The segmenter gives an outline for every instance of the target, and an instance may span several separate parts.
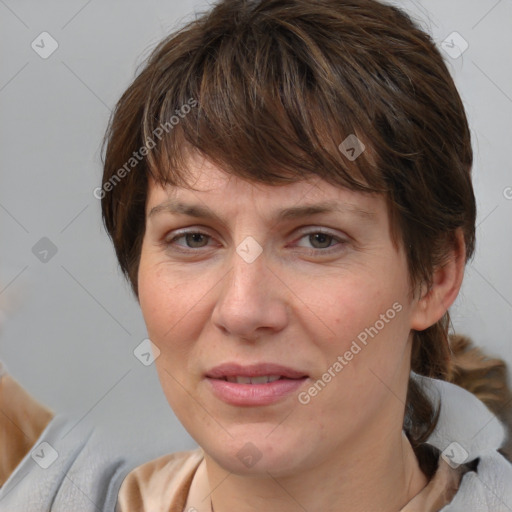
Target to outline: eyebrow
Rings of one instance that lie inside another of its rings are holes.
[[[272,216],[276,221],[293,220],[326,213],[349,213],[354,214],[366,220],[374,220],[376,216],[375,212],[365,210],[350,203],[340,203],[336,201],[327,201],[322,203],[290,207],[278,211]],[[162,212],[185,215],[192,217],[206,219],[213,219],[222,222],[222,219],[215,213],[205,206],[197,204],[188,204],[175,199],[168,199],[168,200],[152,208],[148,214],[148,218]]]

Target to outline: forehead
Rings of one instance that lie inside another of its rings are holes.
[[[317,212],[312,208],[311,213],[321,213],[321,209],[346,211],[367,219],[374,219],[378,216],[386,215],[385,197],[381,195],[350,190],[345,187],[333,185],[315,175],[293,183],[275,185],[271,184],[251,182],[225,171],[206,159],[197,156],[190,159],[188,164],[190,188],[170,185],[160,186],[150,178],[146,208],[146,216],[150,216],[162,208],[176,211],[183,210],[185,205],[193,204],[198,206],[197,210],[210,208],[234,213],[251,210],[259,210],[262,214],[286,208],[288,217],[303,212],[307,206],[317,205]]]

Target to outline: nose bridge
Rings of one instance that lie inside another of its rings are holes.
[[[264,286],[265,277],[268,271],[268,255],[263,251],[263,247],[252,237],[247,237],[236,247],[231,260],[231,271],[228,273],[223,292],[224,298],[228,300],[239,300],[248,305],[259,302],[264,296],[269,294],[268,284]]]
[[[247,237],[235,248],[230,263],[230,270],[222,281],[221,288],[212,316],[212,320],[219,328],[235,337],[241,337],[248,339],[261,335],[261,328],[281,329],[286,321],[286,309],[284,298],[280,296],[278,281],[267,266],[269,262],[267,255],[258,242],[251,237]]]

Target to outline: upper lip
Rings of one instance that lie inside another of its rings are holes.
[[[277,375],[287,378],[296,379],[308,376],[303,372],[277,364],[271,363],[263,363],[244,365],[232,362],[228,362],[219,365],[212,368],[206,372],[206,376],[212,378],[237,377],[235,376],[253,377]]]

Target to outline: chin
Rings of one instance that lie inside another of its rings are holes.
[[[254,436],[244,435],[230,438],[229,442],[219,445],[219,441],[205,444],[203,449],[225,470],[238,475],[267,476],[269,472],[272,476],[283,476],[294,474],[298,468],[303,466],[304,461],[308,458],[308,454],[304,453],[305,447],[305,442],[286,442],[282,439],[274,438],[266,433]]]

